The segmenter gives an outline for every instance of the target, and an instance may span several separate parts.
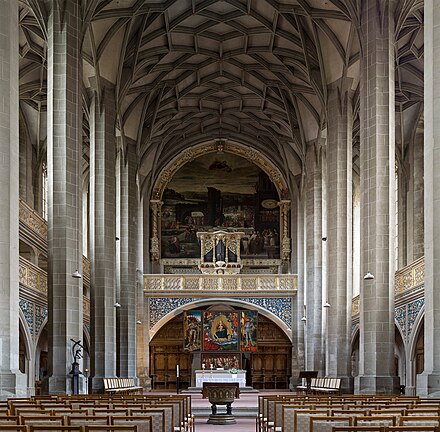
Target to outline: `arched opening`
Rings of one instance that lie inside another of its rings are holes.
[[[414,385],[415,392],[417,388],[417,379],[418,375],[424,373],[424,318],[422,318],[416,334],[414,340],[412,351],[410,354],[411,358],[411,362],[412,368],[411,372],[412,374],[412,378],[410,382]]]
[[[21,317],[19,324],[19,342],[18,363],[19,371],[25,375],[26,375],[27,388],[27,392],[28,396],[33,395],[33,389],[34,383],[32,363],[32,345],[31,338],[24,323]]]
[[[185,351],[184,318],[184,311],[166,323],[156,332],[150,343],[150,374],[152,378],[152,386],[154,390],[176,388],[176,369],[178,364],[180,371],[179,383],[182,389],[195,385],[195,370],[201,369],[203,361],[209,366],[211,362],[216,366],[228,367],[234,366],[246,371],[246,385],[259,389],[287,389],[291,374],[291,359],[292,345],[287,335],[276,323],[261,314],[258,314],[257,327],[257,341],[255,351],[205,351],[203,345],[199,351]],[[214,306],[203,306],[199,311],[243,311],[244,307],[235,307],[230,305],[218,304]],[[191,309],[192,313],[198,309]]]
[[[360,334],[359,330],[357,330],[354,336],[352,341],[351,362],[351,376],[355,377],[359,375],[359,358],[360,338]]]
[[[19,368],[20,372],[24,374],[28,374],[29,368],[29,355],[28,351],[26,347],[26,341],[24,333],[21,325],[20,324],[19,333]]]
[[[395,326],[395,375],[400,378],[400,385],[404,387],[406,380],[406,364],[405,345],[401,334],[397,326]],[[402,390],[403,392],[403,387]]]
[[[39,336],[36,348],[35,363],[36,376],[35,387],[35,394],[38,395],[42,393],[43,380],[46,379],[49,373],[48,366],[48,339],[47,324],[42,329]]]

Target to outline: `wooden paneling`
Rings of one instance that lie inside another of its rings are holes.
[[[259,314],[258,323],[258,352],[242,354],[242,365],[247,368],[247,383],[258,389],[287,389],[291,373],[291,355],[292,347],[288,338],[276,324]],[[183,351],[184,342],[183,331],[183,315],[182,313],[161,328],[150,343],[150,367],[154,389],[176,389],[176,365],[179,364],[180,370],[180,380],[181,388],[187,388],[191,380],[191,374],[192,354]],[[244,361],[246,356],[251,362]]]

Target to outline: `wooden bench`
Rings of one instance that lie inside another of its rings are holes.
[[[105,393],[112,394],[141,394],[144,389],[140,386],[135,385],[134,378],[103,378],[104,388]]]
[[[340,390],[341,380],[340,378],[331,378],[329,377],[325,378],[311,378],[310,390],[305,383],[296,387],[298,391],[306,391],[317,394],[340,394]]]

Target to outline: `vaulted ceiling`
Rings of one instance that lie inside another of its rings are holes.
[[[89,79],[98,75],[115,86],[119,128],[122,136],[137,144],[141,173],[148,175],[153,165],[162,166],[188,146],[218,138],[233,140],[249,145],[264,153],[289,177],[301,173],[307,144],[320,138],[326,126],[327,85],[342,77],[351,78],[355,116],[354,165],[358,165],[358,127],[360,46],[358,33],[361,0],[168,0],[164,1],[126,0],[82,0],[82,41],[84,84],[84,136],[87,144],[88,126],[88,97]],[[396,136],[400,158],[404,158],[405,150],[423,108],[423,0],[399,0],[395,11],[396,35]],[[27,0],[20,3],[20,82],[21,114],[38,154],[45,153],[46,59],[46,26],[47,14],[42,0]],[[84,156],[87,167],[88,146],[84,145]]]

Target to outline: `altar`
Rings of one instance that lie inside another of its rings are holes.
[[[203,383],[238,383],[240,388],[246,387],[246,371],[240,369],[237,374],[233,374],[226,370],[217,370],[195,370],[196,382],[196,387],[201,388],[203,387]]]

